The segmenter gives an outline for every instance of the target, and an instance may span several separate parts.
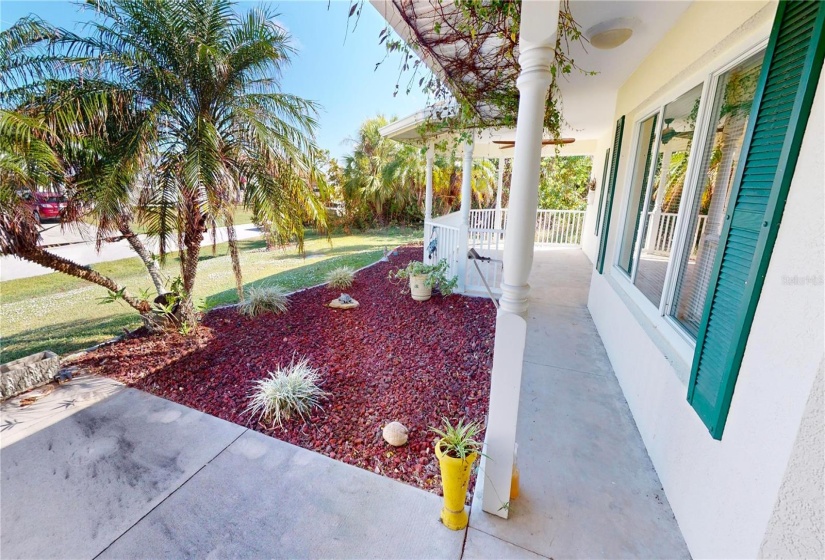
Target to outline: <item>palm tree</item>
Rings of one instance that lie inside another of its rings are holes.
[[[141,314],[149,313],[151,309],[147,301],[132,296],[125,287],[89,268],[49,252],[39,245],[39,226],[31,210],[24,201],[23,194],[27,191],[32,192],[45,178],[59,177],[63,169],[59,156],[52,148],[51,130],[38,118],[0,109],[0,254],[17,256],[48,268],[100,285],[119,297]]]
[[[279,78],[294,51],[288,33],[274,21],[276,14],[262,7],[236,14],[231,0],[87,0],[86,6],[95,10],[96,18],[87,37],[63,30],[53,43],[64,67],[77,69],[82,77],[92,77],[100,86],[101,96],[119,101],[108,106],[120,122],[120,132],[91,177],[101,178],[124,193],[129,186],[139,188],[141,204],[137,216],[159,240],[161,259],[167,254],[170,240],[177,238],[184,292],[183,315],[191,323],[195,318],[191,297],[194,288],[203,233],[223,222],[228,227],[230,249],[240,297],[242,285],[231,211],[239,193],[241,178],[245,180],[244,199],[261,221],[269,225],[272,238],[280,244],[295,239],[303,250],[304,221],[325,222],[324,208],[313,191],[324,180],[315,162],[318,151],[314,141],[317,105],[279,90]]]
[[[385,175],[385,169],[395,157],[400,145],[381,136],[379,129],[389,123],[385,117],[379,115],[363,122],[356,138],[350,140],[353,145],[353,153],[344,157],[344,195],[350,206],[366,205],[373,214],[382,222],[386,219],[384,206],[391,203],[398,194],[394,184]]]
[[[63,182],[66,174],[65,155],[84,144],[84,136],[73,119],[63,113],[57,121],[62,125],[57,130],[40,109],[30,105],[14,109],[0,108],[0,254],[14,255],[60,272],[95,283],[117,295],[143,315],[150,311],[149,303],[133,296],[115,282],[91,269],[53,254],[39,246],[39,227],[31,208],[23,201],[26,191],[32,192],[40,185]],[[35,18],[25,18],[0,34],[0,83],[3,87],[2,103],[6,106],[24,98],[29,98],[46,68],[42,57],[31,57],[29,51],[38,44],[55,38],[57,31]]]

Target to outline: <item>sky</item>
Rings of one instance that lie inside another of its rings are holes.
[[[349,0],[293,0],[269,3],[279,13],[278,20],[294,37],[298,52],[281,80],[283,91],[316,101],[322,106],[317,136],[318,144],[338,158],[351,151],[351,145],[346,139],[354,138],[362,121],[379,113],[402,118],[426,106],[426,97],[416,90],[407,95],[404,91],[393,97],[398,71],[398,57],[391,58],[376,70],[374,65],[384,58],[384,46],[378,44],[378,34],[384,27],[384,20],[369,3],[365,2],[357,29],[346,34]],[[22,17],[32,13],[55,25],[72,29],[77,22],[88,20],[90,11],[81,11],[73,2],[66,0],[0,0],[0,28],[5,29]],[[259,2],[238,2],[237,9],[240,13]]]

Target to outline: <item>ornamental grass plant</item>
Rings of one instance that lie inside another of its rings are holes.
[[[349,288],[354,283],[354,270],[350,267],[345,266],[343,267],[339,267],[331,270],[327,273],[326,278],[327,283],[331,288],[342,289]]]
[[[288,309],[289,301],[289,297],[285,290],[279,286],[266,286],[264,287],[251,287],[246,290],[245,298],[238,306],[238,312],[242,315],[250,317],[254,317],[266,312],[279,313],[283,313]]]
[[[250,401],[245,411],[266,422],[282,427],[285,421],[297,416],[306,421],[314,407],[321,408],[320,401],[327,394],[319,387],[320,377],[318,370],[309,366],[307,358],[297,360],[293,359],[287,367],[279,367],[265,378],[254,382],[254,387],[249,396]]]

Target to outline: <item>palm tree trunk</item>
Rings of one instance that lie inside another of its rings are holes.
[[[242,272],[239,260],[239,254],[237,244],[237,239],[232,216],[231,211],[227,211],[225,217],[225,223],[227,228],[227,232],[229,251],[231,259],[233,271],[236,283],[236,289],[239,302],[244,300]]]
[[[158,295],[162,295],[167,292],[161,273],[157,264],[137,234],[133,232],[127,220],[121,219],[118,224],[118,229],[143,262],[152,281],[156,289]]]
[[[17,256],[51,269],[101,286],[112,292],[122,292],[123,300],[142,315],[148,314],[152,309],[148,301],[139,299],[129,294],[126,290],[111,279],[100,274],[89,267],[80,265],[70,260],[51,253],[39,247],[34,247],[18,253]]]
[[[196,276],[200,250],[200,246],[203,236],[199,223],[187,224],[187,231],[183,237],[183,245],[181,248],[181,270],[184,288],[186,293],[184,298],[180,304],[180,315],[186,323],[192,326],[197,325],[197,317],[192,298]]]

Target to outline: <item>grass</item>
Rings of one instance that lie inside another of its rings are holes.
[[[0,317],[1,335],[0,364],[37,352],[48,350],[61,354],[77,351],[109,339],[141,325],[140,317],[130,308],[121,303],[99,305],[98,300],[106,295],[104,288],[58,273],[0,283]],[[299,256],[295,247],[267,252],[262,239],[240,241],[242,269],[246,288],[277,284],[289,292],[323,283],[330,270],[346,265],[356,270],[380,259],[384,248],[420,240],[420,230],[404,228],[390,228],[349,235],[333,235],[330,243],[325,236],[314,234],[308,235],[305,242],[305,256]],[[217,245],[215,255],[209,247],[202,250],[194,294],[195,301],[209,307],[238,301],[226,243]],[[140,260],[135,258],[96,264],[93,268],[125,285],[134,294],[153,286]],[[179,259],[170,257],[161,269],[169,280],[179,274]]]

